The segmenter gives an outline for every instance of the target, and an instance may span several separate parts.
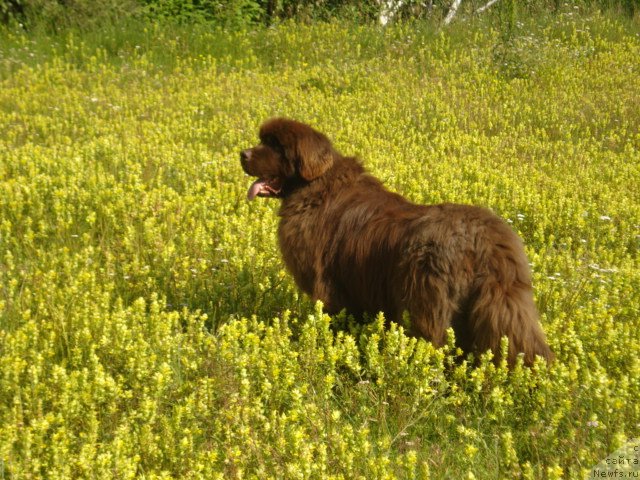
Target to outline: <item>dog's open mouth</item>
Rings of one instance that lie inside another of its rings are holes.
[[[275,177],[271,179],[259,179],[254,182],[250,187],[248,191],[247,196],[249,200],[253,200],[256,196],[267,197],[277,197],[280,193],[282,189],[281,181]]]

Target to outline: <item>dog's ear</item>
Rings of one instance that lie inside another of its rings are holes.
[[[309,181],[319,177],[325,173],[333,164],[335,153],[330,141],[322,134],[308,127],[308,130],[297,136],[296,149],[299,173],[305,180]]]
[[[264,144],[274,138],[282,148],[284,154],[292,169],[296,169],[300,176],[307,181],[317,178],[323,174],[332,166],[336,153],[331,143],[326,136],[303,123],[285,118],[272,118],[262,125],[260,131],[260,137]]]

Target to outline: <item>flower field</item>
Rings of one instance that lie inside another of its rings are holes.
[[[0,480],[39,478],[368,479],[423,478],[534,479],[584,478],[597,463],[640,433],[640,27],[630,21],[572,12],[517,24],[508,36],[487,21],[462,22],[442,31],[421,23],[380,28],[332,23],[306,25],[291,23],[239,33],[150,25],[50,37],[0,30]],[[369,170],[395,191],[421,203],[453,202],[485,205],[508,220],[524,239],[533,270],[536,299],[556,363],[508,371],[484,357],[478,367],[454,361],[453,339],[443,350],[405,336],[400,325],[385,330],[382,317],[360,326],[343,315],[331,319],[298,290],[282,265],[276,239],[278,201],[246,201],[250,180],[241,173],[238,151],[256,143],[259,123],[275,115],[302,119],[326,133],[342,153],[359,155]]]

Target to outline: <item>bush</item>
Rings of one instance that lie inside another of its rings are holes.
[[[0,11],[4,13],[5,22],[10,19],[21,22],[32,28],[40,28],[50,32],[60,32],[71,28],[87,31],[98,28],[114,25],[128,18],[139,16],[143,12],[138,0],[0,0]]]
[[[31,28],[43,28],[50,32],[73,28],[89,31],[99,26],[117,26],[123,21],[143,15],[152,20],[187,24],[204,23],[230,29],[245,28],[259,24],[272,24],[291,19],[300,21],[329,20],[333,18],[360,23],[380,22],[384,18],[390,21],[429,18],[438,21],[448,12],[452,2],[441,0],[422,1],[412,0],[385,2],[377,0],[358,1],[352,0],[315,0],[311,2],[297,0],[97,0],[0,0],[0,21],[17,21]],[[569,5],[557,0],[529,0],[520,4],[523,15],[536,15],[551,11],[559,14],[568,9],[577,8],[590,11],[595,9],[620,11],[633,18],[640,6],[640,0],[602,0],[573,2]],[[464,0],[459,16],[471,16],[485,3],[475,0]],[[491,8],[489,12],[510,10],[517,2],[505,0]]]

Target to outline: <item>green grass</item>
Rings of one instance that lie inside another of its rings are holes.
[[[428,24],[397,25],[388,30],[332,24],[294,25],[237,33],[191,28],[130,25],[90,34],[49,37],[2,31],[0,40],[0,478],[583,478],[592,466],[640,432],[640,31],[636,23],[569,11],[557,17],[519,22],[508,38],[486,21],[459,24],[440,32]],[[533,268],[536,298],[557,363],[509,372],[485,359],[479,368],[453,362],[452,346],[437,350],[377,321],[358,327],[342,317],[330,319],[299,292],[283,268],[276,243],[277,201],[246,202],[247,179],[239,168],[238,151],[255,143],[258,124],[272,115],[290,116],[310,123],[328,134],[343,153],[360,155],[369,169],[391,188],[420,203],[450,201],[488,206],[508,220],[524,239]]]

